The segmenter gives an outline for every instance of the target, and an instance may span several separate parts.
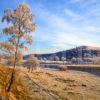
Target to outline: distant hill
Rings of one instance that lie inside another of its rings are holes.
[[[89,58],[100,57],[100,48],[98,47],[85,46],[82,46],[78,47],[67,50],[54,53],[46,54],[35,54],[35,56],[36,56],[40,59],[54,60],[56,58],[54,57],[59,57],[60,61],[63,56],[65,59],[69,59],[69,60],[75,57],[76,58],[80,58],[84,59],[85,58]],[[28,55],[26,55],[25,54],[24,59],[26,59],[30,56]]]

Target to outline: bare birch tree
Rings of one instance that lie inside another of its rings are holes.
[[[1,43],[3,47],[6,45],[6,47],[4,47],[10,51],[11,49],[11,55],[13,55],[14,59],[13,68],[10,81],[8,86],[7,89],[8,93],[11,89],[11,87],[14,79],[15,69],[18,57],[19,56],[17,56],[19,52],[21,52],[22,49],[26,49],[28,48],[24,45],[27,44],[25,43],[32,44],[32,36],[28,33],[30,33],[35,30],[35,23],[33,22],[34,18],[33,14],[32,16],[32,12],[31,10],[27,4],[23,3],[24,4],[20,4],[15,10],[12,10],[8,9],[4,11],[4,15],[2,19],[2,22],[4,22],[4,21],[8,23],[8,26],[7,27],[3,29],[3,35],[4,33],[7,37],[8,35],[8,41],[4,42],[6,43]]]

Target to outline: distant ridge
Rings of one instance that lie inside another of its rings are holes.
[[[59,57],[61,59],[63,57],[65,57],[67,59],[72,59],[73,57],[78,58],[82,58],[93,57],[91,58],[96,57],[100,57],[100,47],[85,46],[84,46],[81,46],[67,50],[53,53],[45,54],[35,54],[35,57],[36,55],[39,59],[43,59],[46,58],[48,60],[52,59],[50,58],[55,58],[55,56]],[[23,57],[25,58],[23,59],[27,59],[29,56],[29,55],[27,55]]]
[[[90,49],[93,50],[100,50],[100,47],[96,47],[90,46],[81,46],[76,48],[80,48],[90,50]]]

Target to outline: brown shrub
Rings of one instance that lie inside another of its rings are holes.
[[[39,60],[35,57],[30,57],[27,61],[25,61],[23,65],[25,68],[26,66],[28,70],[29,68],[29,71],[33,71],[33,69],[36,69],[39,64],[38,61]]]
[[[58,65],[60,66],[58,67],[60,71],[66,71],[67,69],[68,68],[62,65]]]

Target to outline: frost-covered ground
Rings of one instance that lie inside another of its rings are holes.
[[[39,69],[31,73],[28,73],[29,76],[31,80],[34,80],[32,81],[37,83],[35,84],[39,84],[40,87],[38,87],[42,89],[40,90],[44,92],[47,92],[47,94],[43,95],[42,92],[40,93],[40,97],[39,99],[45,98],[47,100],[52,97],[53,99],[58,98],[62,100],[100,100],[100,77],[90,74],[86,72],[76,71],[61,71],[46,69]],[[37,92],[35,93],[41,92],[38,90],[34,92]],[[48,95],[49,93],[49,97]],[[33,89],[34,91],[34,88]],[[34,96],[34,93],[33,94]]]
[[[11,91],[14,97],[18,99],[16,100],[100,100],[100,77],[97,76],[86,72],[76,71],[70,71],[72,70],[65,71],[51,70],[49,69],[39,68],[31,73],[28,72],[27,69],[23,68],[18,68],[17,70],[16,68],[16,73],[14,83],[12,87],[12,91]],[[5,72],[7,71],[6,68],[4,68]],[[0,79],[1,79],[0,81],[2,81],[1,76]],[[4,67],[0,68],[0,70]],[[1,72],[0,74],[2,74],[2,70]],[[6,78],[5,76],[4,78]],[[2,77],[3,79],[3,76]]]

